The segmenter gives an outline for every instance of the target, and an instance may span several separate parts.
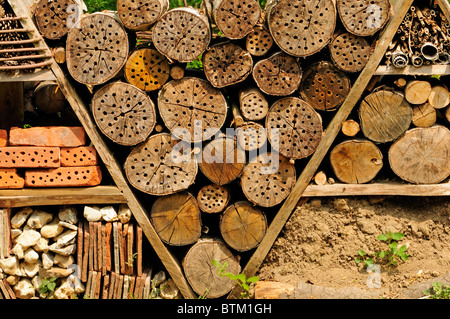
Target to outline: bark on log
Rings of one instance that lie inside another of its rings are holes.
[[[383,166],[383,157],[381,152],[375,144],[366,140],[350,140],[338,144],[330,153],[330,163],[337,178],[344,183],[353,184],[360,184],[369,182],[376,176]]]
[[[170,245],[179,246],[194,244],[200,238],[202,226],[200,209],[199,209],[196,198],[188,192],[181,192],[171,195],[160,197],[153,203],[150,214],[150,220],[155,229],[162,241]]]
[[[169,8],[169,0],[117,0],[117,10],[119,18],[123,24],[128,29],[137,31],[140,30],[146,30],[160,18]]]
[[[449,105],[450,103],[450,94],[447,88],[441,85],[437,85],[432,87],[430,94],[428,98],[428,103],[434,107],[436,109],[442,109]]]
[[[413,109],[412,122],[415,126],[420,127],[430,127],[434,125],[436,123],[437,115],[436,109],[430,104],[428,103],[423,103],[425,104],[414,106]]]
[[[261,120],[265,118],[269,109],[269,104],[266,98],[262,92],[258,88],[254,87],[249,87],[241,90],[239,93],[240,110],[242,115],[246,120],[253,121],[257,121]]]
[[[235,283],[226,276],[220,276],[216,273],[218,269],[211,262],[216,261],[222,264],[227,262],[227,266],[226,271],[236,274],[240,273],[241,269],[238,260],[223,241],[218,239],[201,239],[190,248],[183,260],[182,265],[186,278],[195,292],[201,296],[208,298],[217,298],[225,295],[234,287]]]
[[[301,97],[313,107],[317,110],[326,111],[332,111],[337,109],[344,101],[350,91],[351,83],[346,74],[339,70],[330,63],[326,61],[321,61],[311,66],[304,71],[301,83],[299,89]]]
[[[389,162],[392,169],[396,175],[406,181],[417,184],[436,184],[446,179],[450,174],[450,158],[448,155],[450,151],[450,130],[442,125],[436,125],[429,128],[416,128],[409,130],[390,147],[389,152]]]
[[[326,46],[330,41],[334,33],[336,22],[336,11],[335,6],[332,0],[312,0],[308,1],[298,0],[272,0],[266,7],[267,24],[275,42],[282,50],[291,55],[298,57],[304,57],[316,53]]]
[[[288,159],[277,153],[260,154],[255,160],[247,164],[241,176],[241,187],[245,196],[250,202],[263,207],[272,207],[282,202],[290,193],[296,181],[296,174],[294,165]]]
[[[405,97],[408,102],[412,104],[423,104],[427,102],[432,90],[431,84],[427,81],[419,80],[414,80],[409,82],[408,83],[404,89],[405,93]]]
[[[256,63],[253,69],[253,77],[257,85],[261,91],[269,95],[280,96],[284,96],[292,94],[298,89],[302,76],[302,71],[300,66],[295,58],[283,52],[277,52],[271,56]]]
[[[275,102],[270,109],[266,118],[266,122],[265,126],[267,130],[267,135],[272,147],[282,155],[291,159],[298,159],[306,157],[312,154],[316,149],[322,139],[322,132],[323,132],[321,116],[306,102],[296,97],[286,97]]]
[[[44,81],[39,84],[35,89],[33,95],[34,104],[36,108],[45,113],[49,114],[56,113],[62,111],[66,103],[65,97],[59,86],[56,82],[50,81]]]
[[[241,126],[236,129],[236,133],[237,141],[240,147],[246,151],[254,151],[260,148],[267,142],[267,138],[266,129],[261,125],[257,123],[253,122],[248,122]]]
[[[129,46],[127,33],[118,20],[106,13],[94,13],[80,19],[68,32],[66,44],[66,64],[69,72],[76,81],[88,85],[97,85],[102,84],[111,79],[120,71],[126,62],[128,55]]]
[[[233,204],[228,207],[221,216],[220,223],[220,232],[225,242],[232,248],[241,252],[250,250],[258,246],[262,239],[263,239],[267,229],[267,222],[265,214],[249,202],[241,201]]]
[[[274,41],[269,31],[265,27],[264,25],[257,25],[246,37],[246,49],[251,55],[256,56],[262,56],[266,54],[273,47]]]
[[[131,185],[141,191],[153,195],[168,195],[186,189],[194,183],[198,168],[197,162],[194,156],[190,150],[190,145],[183,141],[174,141],[169,133],[160,133],[150,137],[146,142],[142,143],[135,147],[127,158],[124,166],[126,175]]]
[[[52,1],[46,0],[41,0],[36,3],[34,15],[37,27],[42,35],[46,38],[52,40],[56,40],[66,35],[70,28],[70,24],[72,12],[71,8],[78,3],[74,0],[56,0]],[[80,11],[81,15],[81,8],[77,7]]]
[[[361,37],[346,32],[335,36],[329,45],[329,49],[332,61],[336,66],[343,71],[352,73],[361,71],[365,66],[370,56],[371,48],[365,38]]]
[[[130,84],[118,81],[110,83],[104,86],[94,94],[92,101],[92,111],[94,119],[99,129],[110,139],[116,143],[121,145],[130,146],[136,145],[146,140],[155,127],[156,121],[156,113],[155,106],[153,102],[144,91]]]
[[[225,187],[220,185],[214,184],[210,184],[212,185],[207,185],[202,187],[199,192],[197,196],[197,200],[199,207],[203,212],[208,213],[219,213],[223,211],[227,207],[230,197],[229,190]]]
[[[381,89],[366,96],[362,102],[359,109],[359,113],[361,129],[365,137],[375,142],[382,143],[389,142],[395,140],[409,128],[412,120],[412,108],[406,100],[403,94],[384,89]]]

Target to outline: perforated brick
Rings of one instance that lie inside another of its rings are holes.
[[[0,147],[0,167],[5,168],[55,168],[60,166],[60,149],[57,147],[35,147],[13,146],[11,147]]]
[[[7,146],[8,142],[7,131],[2,129],[0,129],[0,147],[4,147]]]
[[[79,146],[81,147],[69,148],[61,148],[61,166],[72,167],[90,166],[94,166],[98,164],[98,158],[97,153],[95,147],[91,146]]]
[[[13,168],[0,168],[0,189],[11,188],[23,188],[24,186],[24,179],[17,173],[17,169]]]
[[[85,167],[62,167],[51,169],[27,170],[25,173],[25,187],[70,187],[95,186],[101,184],[102,174],[99,166],[87,166]]]
[[[14,127],[10,129],[9,145],[14,146],[45,146],[49,147],[53,146],[58,147],[76,147],[85,145],[86,141],[86,135],[83,127],[51,126],[53,127],[44,127],[22,128]]]

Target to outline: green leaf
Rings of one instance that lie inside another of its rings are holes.
[[[249,278],[248,277],[247,282],[254,283],[258,282],[259,280],[259,278],[257,276],[253,276]]]
[[[358,250],[358,254],[363,257],[364,255],[365,257],[365,252],[362,250]]]
[[[377,239],[383,241],[385,241],[389,239],[389,237],[387,236],[388,235],[382,234],[378,236]]]
[[[392,239],[396,240],[397,241],[401,240],[405,235],[402,233],[395,233],[392,235]]]
[[[243,282],[242,287],[245,291],[248,291],[249,289],[249,285],[245,283],[244,284]]]
[[[56,287],[56,283],[54,282],[50,282],[47,286],[50,291],[54,291],[55,287]]]
[[[395,242],[393,242],[388,245],[391,250],[396,252],[397,251],[397,247],[398,243],[394,241]]]
[[[380,258],[384,258],[387,254],[387,252],[383,251],[379,252],[378,251],[378,255]]]
[[[355,261],[358,265],[361,261],[361,259],[359,258],[355,258]]]
[[[211,259],[211,262],[214,267],[221,268],[222,265],[221,264],[219,261],[213,259],[212,261]]]
[[[246,275],[242,273],[240,274],[238,274],[235,276],[236,278],[237,279],[244,283],[246,282]]]

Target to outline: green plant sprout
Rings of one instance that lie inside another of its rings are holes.
[[[429,299],[450,299],[450,286],[446,285],[441,282],[433,282],[432,284],[432,288],[424,290],[424,295]]]
[[[45,278],[42,279],[42,282],[39,287],[41,293],[44,294],[48,292],[54,292],[54,291],[56,287],[56,282],[55,282],[57,278],[55,277],[53,277],[49,279]]]

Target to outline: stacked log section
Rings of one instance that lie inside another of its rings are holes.
[[[127,82],[145,91],[154,91],[159,89],[169,80],[170,68],[167,58],[154,49],[146,48],[142,48],[134,51],[129,57],[124,68],[124,75]]]
[[[342,22],[347,31],[358,36],[372,36],[384,26],[389,19],[390,4],[388,0],[362,0],[357,2],[350,0],[337,0],[337,8]]]
[[[335,6],[332,0],[312,0],[308,1],[296,0],[274,0],[267,4],[266,10],[268,27],[275,42],[282,50],[291,55],[297,57],[302,57],[309,56],[319,51],[329,43],[335,30],[336,20],[336,11]]]
[[[249,202],[241,201],[229,206],[222,215],[220,221],[220,232],[225,242],[232,248],[238,251],[247,251],[258,246],[262,239],[263,239],[267,229],[267,222],[265,214]]]
[[[280,96],[284,96],[292,94],[298,89],[302,76],[302,71],[300,66],[294,57],[283,52],[277,52],[271,56],[256,63],[253,69],[253,77],[257,85],[261,91],[269,95]]]
[[[373,142],[365,140],[350,140],[338,144],[330,153],[330,163],[337,178],[344,183],[355,184],[366,183],[374,179],[383,166],[383,156],[380,150]]]
[[[181,192],[171,195],[160,197],[153,203],[150,215],[151,222],[162,241],[170,245],[179,246],[194,244],[200,238],[202,226],[200,209],[194,196],[187,192]]]
[[[421,80],[415,80],[408,82],[404,90],[406,100],[411,104],[423,104],[428,101],[429,96],[432,92],[431,84],[427,81]]]
[[[120,20],[127,29],[138,31],[139,30],[146,30],[160,18],[169,8],[169,0],[117,0],[117,12]]]
[[[421,105],[417,105],[413,107],[412,123],[417,127],[430,127],[436,123],[437,118],[437,114],[436,110],[432,105],[428,103],[425,103]]]
[[[70,28],[70,16],[74,11],[73,9],[75,5],[80,10],[75,0],[58,0],[52,1],[44,0],[40,0],[36,5],[34,14],[36,25],[42,35],[46,38],[51,40],[55,40],[59,39],[67,34]],[[76,21],[72,21],[74,24]]]
[[[396,175],[406,181],[417,184],[436,184],[446,179],[450,174],[450,159],[448,155],[450,150],[450,130],[444,126],[438,125],[427,128],[416,128],[409,130],[392,145],[389,150],[389,162],[392,169]]]
[[[64,109],[66,99],[58,84],[52,81],[44,81],[39,84],[35,89],[33,95],[34,104],[36,108],[45,113],[50,114],[60,112]]]
[[[212,182],[218,185],[225,185],[230,183],[240,176],[246,164],[246,157],[245,152],[241,148],[237,147],[237,143],[234,138],[225,136],[223,137],[219,137],[213,140],[206,145],[203,150],[201,160],[199,163],[199,167],[202,173]]]
[[[236,133],[237,141],[240,147],[246,151],[254,151],[260,148],[267,142],[267,138],[266,129],[260,124],[253,122],[247,122],[241,126],[236,129]]]
[[[120,71],[125,64],[128,56],[129,45],[127,33],[119,21],[111,15],[104,13],[97,13],[82,17],[68,33],[66,44],[66,64],[69,72],[74,79],[79,82],[88,85],[97,85],[102,84],[111,79]]]
[[[217,268],[213,265],[213,261],[217,261],[221,264],[227,263],[226,271],[235,274],[240,273],[241,268],[237,258],[221,239],[202,239],[192,246],[187,253],[183,260],[182,265],[186,278],[195,292],[201,296],[212,299],[221,297],[231,291],[235,284],[232,280],[225,276],[219,276],[217,273]]]
[[[95,93],[92,100],[92,112],[96,123],[100,130],[110,139],[116,143],[127,146],[136,145],[146,140],[155,127],[156,119],[156,115],[155,106],[152,100],[140,89],[125,82],[117,81],[104,86]]]
[[[350,119],[345,121],[342,124],[341,130],[344,135],[349,137],[353,137],[357,135],[360,131],[360,126],[358,122],[354,120]]]
[[[450,104],[450,94],[448,90],[445,86],[441,85],[436,85],[432,87],[432,88],[428,98],[428,103],[434,107],[436,109],[442,109],[446,107]]]
[[[226,43],[221,43],[211,46],[203,55],[203,68],[207,79],[215,88],[221,88],[244,81],[252,71],[253,65],[253,61],[250,54],[239,46],[231,42],[224,42]]]
[[[168,129],[178,138],[191,142],[199,142],[210,138],[219,131],[224,124],[227,113],[227,103],[221,91],[215,88],[207,81],[199,78],[191,77],[185,77],[180,80],[172,80],[164,85],[158,94],[158,106],[161,117]]]
[[[294,166],[288,159],[277,153],[268,153],[259,155],[254,161],[247,164],[241,176],[241,187],[247,199],[254,204],[264,207],[272,207],[282,202],[290,193],[296,182],[296,171]]]
[[[271,48],[273,47],[274,41],[269,31],[265,26],[261,25],[257,25],[246,37],[246,50],[252,55],[258,57],[263,56],[270,51]]]
[[[297,159],[304,158],[312,154],[317,148],[322,138],[323,129],[321,116],[315,111],[313,107],[303,100],[295,97],[286,97],[275,102],[270,109],[266,119],[266,126],[268,138],[273,148],[285,157],[292,159]]]
[[[223,186],[215,184],[211,184],[202,187],[198,193],[197,200],[199,207],[203,212],[208,213],[219,213],[223,211],[227,206],[230,199],[230,194],[227,188]]]
[[[198,166],[194,156],[190,151],[190,145],[184,141],[172,140],[171,134],[165,133],[159,133],[152,136],[144,142],[135,147],[131,152],[127,158],[124,165],[127,178],[131,185],[141,191],[153,195],[168,195],[180,191],[185,190],[194,183],[197,174]]]
[[[345,32],[335,36],[329,45],[329,49],[331,58],[336,67],[337,67],[343,71],[353,73],[361,71],[366,65],[370,55],[371,47],[368,43],[365,38],[349,33]]]
[[[207,48],[211,39],[211,33],[208,18],[198,10],[190,7],[188,8],[175,8],[165,13],[152,28],[152,41],[157,50],[168,58],[175,61],[188,63],[193,61],[204,52]]]
[[[325,61],[321,61],[305,70],[303,74],[302,80],[299,88],[300,96],[313,107],[317,110],[326,111],[331,111],[336,109],[343,103],[351,89],[351,84],[349,79],[345,73],[339,70],[330,63]]]
[[[361,103],[359,110],[360,123],[363,134],[369,139],[375,142],[381,143],[390,142],[396,139],[408,129],[411,123],[413,113],[412,108],[405,98],[403,94],[385,89],[381,89],[366,96]]]
[[[269,104],[266,98],[262,92],[258,88],[250,87],[240,90],[239,95],[239,102],[241,115],[246,119],[250,121],[257,121],[261,120],[265,118],[268,112],[269,108]]]

